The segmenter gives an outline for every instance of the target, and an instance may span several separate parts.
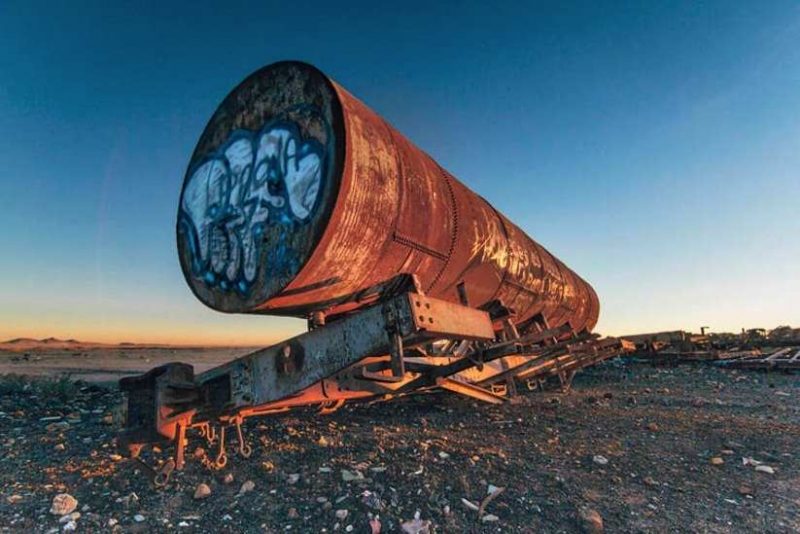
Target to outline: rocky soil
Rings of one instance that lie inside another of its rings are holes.
[[[117,455],[114,418],[121,396],[112,389],[61,380],[29,381],[8,376],[0,381],[0,531],[7,532],[141,532],[164,531],[205,532],[598,532],[799,532],[800,524],[800,376],[724,370],[705,365],[665,368],[615,361],[580,373],[570,394],[526,392],[514,403],[493,407],[445,393],[404,398],[388,403],[349,405],[327,417],[308,410],[249,420],[244,431],[255,452],[247,459],[238,456],[231,442],[229,464],[224,470],[209,471],[195,455],[197,447],[208,447],[200,436],[192,436],[186,469],[173,475],[165,489],[154,489],[145,466]],[[146,456],[153,465],[168,456],[169,450]]]

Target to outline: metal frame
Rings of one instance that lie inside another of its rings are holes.
[[[512,319],[514,313],[495,301],[490,312],[426,296],[418,290],[402,292],[358,312],[333,318],[315,317],[308,332],[242,357],[196,376],[191,365],[176,363],[158,367],[141,376],[122,379],[120,386],[127,394],[127,418],[120,442],[136,458],[145,444],[176,444],[175,462],[166,470],[182,469],[188,430],[195,430],[218,450],[213,458],[202,459],[209,468],[222,468],[227,462],[225,427],[235,427],[240,455],[249,456],[251,449],[242,433],[242,421],[248,417],[285,411],[297,406],[319,404],[321,413],[330,413],[349,400],[380,397],[389,398],[414,392],[442,389],[490,403],[504,403],[516,394],[516,380],[539,384],[550,377],[558,377],[563,391],[568,389],[576,370],[633,348],[631,344],[612,338],[598,340],[596,335],[572,332],[568,324],[552,330],[542,318],[528,325],[524,335],[520,335]],[[153,480],[165,484],[170,474],[159,471]]]

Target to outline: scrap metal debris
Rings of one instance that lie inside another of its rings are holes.
[[[788,326],[781,326],[768,331],[760,328],[744,330],[740,334],[724,333],[706,333],[704,328],[701,334],[679,331],[664,332],[623,336],[623,338],[635,344],[636,350],[629,355],[634,358],[654,363],[665,364],[693,362],[709,362],[719,366],[735,369],[750,369],[792,371],[800,370],[800,328],[792,328]]]

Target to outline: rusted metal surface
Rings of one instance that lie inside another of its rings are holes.
[[[592,330],[599,315],[599,302],[593,288],[351,94],[310,65],[286,61],[266,67],[247,78],[223,101],[201,136],[186,174],[179,211],[178,250],[186,279],[199,300],[220,311],[307,317],[318,310],[332,315],[359,308],[375,300],[379,287],[399,273],[416,274],[426,295],[452,302],[468,301],[475,308],[497,300],[514,312],[513,321],[524,330],[531,318],[540,314],[552,328],[568,323],[573,331]]]
[[[636,349],[633,355],[636,359],[659,364],[670,364],[704,362],[726,367],[744,369],[781,370],[788,371],[800,369],[800,329],[793,329],[787,326],[781,326],[770,331],[759,328],[744,330],[738,334],[725,332],[719,333],[706,333],[706,327],[701,328],[701,335],[683,331],[641,334],[625,336],[625,338],[635,344]]]
[[[492,404],[501,404],[507,400],[504,396],[496,394],[490,391],[466,381],[443,377],[436,378],[436,385],[442,389],[463,395]]]
[[[755,354],[740,353],[731,355],[726,358],[720,358],[717,364],[721,366],[739,369],[754,369],[769,370],[796,371],[800,370],[800,346],[793,346],[768,350],[763,352],[759,351]]]
[[[212,406],[213,411],[234,410],[279,400],[304,390],[339,371],[368,357],[385,355],[391,350],[391,337],[387,334],[395,332],[403,337],[407,348],[435,339],[457,338],[490,341],[494,336],[489,317],[486,312],[414,294],[401,294],[388,301],[365,308],[362,312],[248,355],[206,372],[198,377],[197,381],[206,387],[202,397],[209,398],[217,396],[212,390],[224,392],[218,397],[224,401]],[[323,396],[315,401],[326,400]]]
[[[176,469],[183,467],[188,434],[199,433],[214,451],[200,460],[209,469],[223,468],[228,460],[227,438],[235,432],[238,454],[247,457],[252,450],[242,430],[242,420],[315,403],[326,414],[350,400],[393,397],[422,391],[445,390],[490,403],[502,403],[517,394],[516,380],[537,387],[554,376],[566,390],[577,370],[631,349],[625,342],[592,334],[600,308],[594,289],[335,82],[307,64],[288,62],[265,67],[244,81],[221,104],[200,139],[185,178],[178,215],[178,251],[185,277],[198,299],[220,311],[307,317],[310,331],[195,376],[191,365],[171,364],[120,383],[128,395],[127,427],[120,441],[135,456],[146,443],[174,443]],[[156,484],[167,484],[169,472],[153,471]]]
[[[122,387],[128,394],[127,430],[120,441],[136,455],[143,443],[175,443],[175,468],[182,469],[188,430],[199,432],[217,451],[201,460],[207,468],[218,469],[227,464],[226,434],[235,429],[239,456],[249,456],[251,449],[241,427],[244,418],[284,411],[301,405],[318,404],[322,414],[336,409],[348,400],[380,397],[384,399],[415,392],[441,389],[493,404],[501,403],[516,395],[515,379],[523,381],[529,388],[538,387],[550,377],[557,377],[563,390],[569,388],[576,370],[633,349],[632,343],[611,338],[600,340],[596,334],[572,332],[568,325],[548,329],[546,321],[534,321],[533,331],[521,336],[508,320],[508,313],[496,306],[493,313],[427,296],[420,292],[403,292],[281,343],[237,359],[195,377],[189,364],[172,364],[155,369],[145,375],[123,381]],[[169,474],[154,471],[154,482],[165,485]]]

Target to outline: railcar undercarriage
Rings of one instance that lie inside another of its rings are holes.
[[[318,405],[322,414],[333,412],[349,400],[388,400],[401,395],[441,389],[497,405],[514,399],[519,383],[533,391],[553,379],[566,391],[577,370],[633,349],[627,341],[572,330],[568,324],[551,329],[544,318],[538,316],[519,331],[514,321],[514,312],[496,301],[478,309],[425,296],[419,288],[415,278],[406,276],[403,283],[386,284],[397,292],[393,295],[381,294],[377,304],[340,317],[315,316],[307,332],[195,376],[191,364],[172,363],[154,369],[141,376],[124,378],[119,385],[127,394],[126,419],[120,442],[135,459],[146,444],[175,445],[175,458],[156,471],[155,484],[165,484],[172,470],[183,468],[187,441],[192,432],[205,439],[216,452],[203,460],[208,468],[223,468],[227,462],[226,436],[235,431],[237,452],[247,458],[252,450],[241,428],[244,418],[283,412],[299,406]]]

